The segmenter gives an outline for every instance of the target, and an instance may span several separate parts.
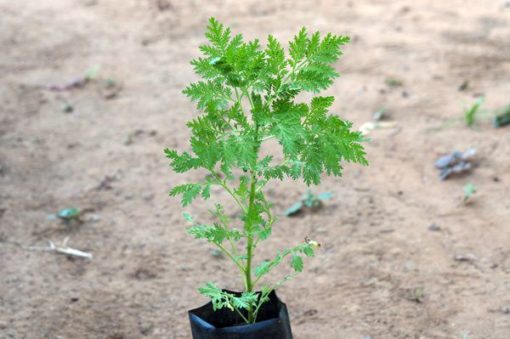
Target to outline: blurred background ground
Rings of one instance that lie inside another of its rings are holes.
[[[510,103],[510,4],[502,0],[336,1],[292,1],[56,0],[17,2],[0,0],[0,330],[0,338],[190,338],[186,311],[207,301],[195,289],[208,279],[223,287],[239,288],[239,281],[230,279],[235,272],[224,259],[212,256],[209,247],[186,236],[178,201],[167,196],[168,188],[189,178],[171,173],[162,151],[163,147],[187,148],[188,133],[183,124],[197,112],[180,92],[194,77],[188,60],[197,56],[208,17],[213,16],[250,38],[273,34],[286,42],[303,26],[353,37],[338,68],[344,74],[327,93],[338,97],[333,109],[358,127],[372,119],[372,113],[383,107],[397,127],[372,131],[367,146],[370,167],[346,166],[344,178],[327,178],[316,192],[330,190],[336,196],[322,211],[292,219],[282,218],[258,260],[272,256],[276,248],[291,245],[308,235],[324,243],[322,251],[306,264],[305,273],[281,289],[279,295],[288,304],[295,338],[480,338],[503,339],[510,338],[510,128],[495,129],[485,120],[470,130],[462,121],[462,109],[484,94],[484,108],[491,112]],[[477,148],[477,167],[468,175],[441,182],[433,165],[439,155],[472,147]],[[50,253],[29,251],[19,246],[44,246],[46,238],[60,244],[68,236],[70,246],[94,253],[91,262]],[[269,191],[279,215],[302,194],[306,187],[285,181]],[[68,205],[88,210],[80,226],[67,227],[47,216]],[[65,83],[94,67],[100,67],[94,80],[79,88],[63,92],[47,91],[46,86]],[[470,181],[479,188],[469,207],[462,204],[462,187]],[[208,206],[197,204],[188,211],[205,218]]]

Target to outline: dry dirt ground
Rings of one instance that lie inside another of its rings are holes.
[[[209,279],[225,287],[238,288],[240,283],[226,260],[212,256],[208,245],[187,237],[178,201],[167,196],[169,187],[192,178],[171,173],[162,151],[164,147],[187,148],[188,133],[183,124],[197,112],[180,92],[195,77],[188,62],[197,55],[208,16],[214,16],[250,38],[273,34],[287,42],[303,24],[311,29],[350,35],[353,39],[337,68],[344,74],[327,93],[337,96],[335,111],[358,127],[384,106],[397,128],[374,130],[367,146],[370,167],[347,166],[344,178],[328,178],[316,191],[330,190],[336,196],[322,211],[292,219],[282,218],[258,259],[269,257],[279,247],[294,244],[308,235],[324,243],[317,258],[307,261],[305,272],[278,292],[288,305],[295,338],[431,338],[510,339],[510,128],[495,129],[485,120],[472,130],[462,123],[462,108],[485,94],[484,109],[491,111],[510,103],[510,5],[503,0],[335,1],[64,0],[24,1],[0,0],[0,306],[0,338],[190,338],[186,311],[207,301],[195,289]],[[441,182],[433,165],[440,154],[476,147],[478,166],[471,174]],[[27,246],[44,246],[47,238],[58,244],[69,236],[69,246],[94,253],[91,262],[48,252],[30,251]],[[279,214],[302,194],[306,187],[285,181],[269,191]],[[51,92],[45,86],[65,83],[94,66],[101,66],[95,80],[76,90]],[[47,216],[68,205],[88,209],[82,225],[66,226]],[[471,205],[462,205],[462,187],[469,181],[479,187]],[[208,206],[197,204],[188,211],[205,218]],[[108,78],[123,86],[117,93],[105,88]],[[387,78],[401,79],[403,86],[393,88],[384,83]],[[458,91],[465,80],[470,81],[467,90]],[[71,113],[62,112],[65,105],[74,107]],[[440,230],[428,229],[435,222]]]

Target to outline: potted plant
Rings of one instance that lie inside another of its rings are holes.
[[[191,224],[187,233],[198,239],[204,239],[216,246],[238,268],[244,288],[239,292],[225,290],[210,282],[199,288],[200,293],[210,298],[210,303],[189,312],[193,338],[292,338],[286,306],[277,297],[274,290],[303,270],[303,257],[312,257],[319,243],[306,237],[303,243],[276,251],[274,259],[255,262],[255,251],[270,235],[276,219],[264,190],[274,180],[303,180],[308,186],[319,184],[322,174],[338,176],[342,174],[341,161],[367,164],[362,144],[363,135],[351,129],[352,124],[328,112],[335,99],[331,96],[314,96],[309,103],[299,102],[297,96],[303,92],[317,93],[328,88],[339,75],[332,66],[341,55],[341,46],[349,41],[348,37],[328,34],[322,38],[318,32],[311,35],[303,27],[290,43],[287,56],[281,44],[270,34],[264,48],[258,40],[245,42],[242,35],[232,35],[230,30],[211,17],[206,34],[209,43],[200,46],[203,56],[191,62],[195,72],[204,79],[190,85],[182,92],[196,103],[201,114],[186,124],[191,130],[191,151],[164,150],[172,168],[177,173],[200,170],[207,174],[202,181],[183,184],[173,187],[170,196],[181,196],[182,207],[187,206],[196,198],[210,199],[212,185],[218,185],[239,208],[239,218],[230,218],[219,201],[210,212],[213,220],[210,224],[198,224],[189,213],[185,212],[183,217]],[[284,261],[289,262],[294,272],[277,281],[269,281],[268,274]],[[264,144],[270,139],[276,140],[281,146],[279,156],[268,155]]]

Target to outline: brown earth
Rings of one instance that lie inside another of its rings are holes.
[[[0,0],[0,239],[0,338],[190,338],[186,311],[207,301],[195,289],[209,279],[224,287],[240,288],[237,276],[226,260],[212,256],[209,246],[186,235],[178,201],[167,196],[170,186],[194,177],[171,174],[162,152],[163,147],[186,148],[188,134],[183,124],[196,112],[180,91],[195,78],[188,61],[197,56],[207,18],[213,15],[251,39],[272,33],[286,42],[303,24],[311,29],[350,35],[353,39],[338,67],[344,76],[327,92],[338,97],[334,109],[358,127],[384,106],[397,128],[371,131],[372,141],[366,145],[370,167],[347,166],[344,178],[326,178],[317,192],[329,190],[336,196],[322,211],[293,219],[282,218],[258,259],[269,257],[276,249],[297,243],[308,235],[324,243],[318,257],[307,262],[304,274],[278,291],[288,305],[296,339],[309,338],[510,338],[510,129],[493,129],[487,120],[470,130],[462,121],[462,108],[485,94],[484,108],[490,112],[510,102],[510,6],[502,0],[336,1],[276,1],[74,0],[18,1]],[[471,174],[441,182],[432,163],[440,154],[476,147],[478,166]],[[302,194],[306,187],[285,181],[269,191],[279,214]],[[28,246],[45,246],[47,238],[59,245],[68,236],[69,246],[94,253],[91,261],[31,250]],[[101,66],[96,79],[80,88],[62,92],[48,91],[45,86],[64,83],[93,66]],[[68,205],[88,209],[81,225],[65,226],[47,216]],[[469,181],[479,187],[471,205],[461,204],[463,187]],[[188,211],[205,218],[208,206],[197,204]],[[104,88],[109,77],[123,86],[118,91]],[[387,78],[401,79],[403,86],[391,87],[384,83]],[[464,80],[470,81],[467,90],[458,91]],[[439,231],[428,230],[432,222],[441,227]],[[62,112],[65,105],[73,106],[73,113]]]

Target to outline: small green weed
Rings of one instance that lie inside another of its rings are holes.
[[[475,122],[477,117],[477,113],[479,113],[480,109],[481,106],[484,101],[484,97],[480,97],[475,100],[475,101],[471,106],[464,110],[464,119],[468,127],[472,127],[473,126]]]
[[[464,192],[464,197],[463,199],[464,203],[467,203],[477,191],[477,189],[475,185],[471,183],[467,183],[463,188]]]
[[[389,77],[385,79],[385,84],[389,87],[399,87],[403,86],[403,81],[397,78],[393,77]]]
[[[322,202],[329,200],[333,197],[333,194],[329,192],[324,192],[317,195],[313,194],[310,189],[306,191],[308,192],[304,194],[300,200],[296,202],[285,211],[284,215],[288,217],[295,215],[301,212],[305,207],[310,209],[314,209],[322,207]]]

